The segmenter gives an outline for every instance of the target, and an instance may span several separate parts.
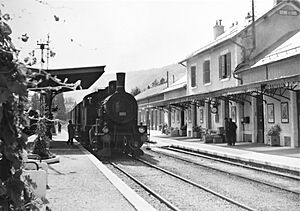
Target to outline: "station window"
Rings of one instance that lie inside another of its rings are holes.
[[[180,122],[180,111],[176,111],[177,116],[176,114],[177,123],[178,122]]]
[[[199,117],[200,119],[200,123],[203,123],[204,121],[204,113],[203,109],[200,109],[200,113]]]
[[[170,114],[173,114],[171,116],[172,118],[172,122],[175,123],[175,111],[174,111]]]
[[[230,52],[224,55],[219,56],[219,77],[220,79],[229,78],[231,75],[231,54]]]

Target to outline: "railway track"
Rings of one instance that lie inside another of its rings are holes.
[[[189,179],[221,194],[229,197],[254,209],[261,210],[299,210],[300,204],[300,194],[292,189],[284,190],[286,188],[270,186],[266,184],[259,183],[255,180],[249,180],[248,178],[238,177],[225,171],[219,171],[219,169],[213,169],[195,165],[195,162],[179,160],[174,158],[170,159],[171,157],[149,151],[142,158],[150,161],[152,163],[151,158],[154,157],[158,160],[157,165]],[[261,173],[249,173],[249,171],[239,167],[235,167],[235,169],[230,169],[237,172],[237,173],[247,171],[246,176],[262,177]],[[280,180],[270,177],[268,182],[275,183]],[[300,188],[299,181],[294,181],[294,187]],[[220,164],[217,167],[223,166],[224,170],[228,169],[228,165]],[[285,180],[285,178],[281,178],[281,180]]]
[[[168,150],[182,153],[190,155],[193,155],[198,157],[212,160],[230,164],[245,168],[251,169],[263,172],[268,173],[275,175],[280,176],[291,179],[294,179],[300,181],[300,173],[298,172],[293,172],[294,174],[283,173],[281,172],[268,169],[254,166],[249,164],[250,163],[244,164],[242,164],[246,162],[243,162],[231,161],[227,159],[227,160],[223,158],[217,158],[216,156],[212,156],[199,153],[200,152],[195,152],[184,150],[179,148],[171,147],[163,147],[163,149],[167,149]]]
[[[139,185],[154,197],[160,201],[160,202],[165,204],[170,210],[179,211],[180,209],[174,205],[162,196],[153,190],[148,186],[140,181],[136,178],[127,172],[123,169],[117,164],[113,162],[109,163],[132,180]]]
[[[208,193],[214,197],[216,197],[220,200],[224,201],[232,206],[233,205],[235,210],[247,210],[251,211],[256,210],[240,202],[215,191],[209,188],[192,181],[177,174],[150,163],[146,161],[141,159],[135,158],[136,161],[140,162],[149,167],[152,169],[154,169],[164,173],[164,176],[170,176],[174,178],[175,178],[183,183],[187,184],[197,189],[206,192],[204,193]],[[112,165],[131,179],[133,180],[148,192],[160,201],[165,204],[169,209],[174,210],[181,210],[180,208],[172,203],[172,200],[167,199],[147,185],[143,182],[136,178],[139,176],[134,176],[127,171],[124,167],[121,167],[122,164],[119,164],[115,162],[112,162],[111,165]],[[186,189],[181,186],[180,185],[180,190]],[[228,210],[232,210],[232,207],[231,208]],[[185,194],[183,193],[178,193],[181,194]],[[178,184],[178,182],[175,183]],[[226,205],[223,206],[226,207]]]
[[[152,150],[146,150],[144,155],[140,157],[144,160],[137,160],[130,157],[130,163],[126,163],[127,161],[122,158],[118,161],[112,162],[105,160],[106,163],[110,163],[116,170],[121,177],[128,178],[126,180],[135,185],[131,186],[134,190],[138,185],[137,193],[143,192],[142,195],[151,198],[149,203],[152,204],[153,197],[155,200],[162,204],[163,208],[158,205],[158,208],[154,206],[157,210],[242,210],[299,210],[300,205],[299,201],[300,197],[299,193],[291,191],[292,197],[288,194],[282,194],[282,192],[288,192],[282,188],[272,187],[278,189],[279,194],[275,193],[275,200],[266,193],[267,197],[270,202],[263,205],[259,204],[257,205],[255,200],[247,199],[245,201],[244,196],[238,196],[237,193],[231,193],[225,188],[217,188],[202,183],[203,181],[192,179],[179,167],[166,164],[162,167],[163,160],[179,160],[192,168],[197,169],[195,163],[187,159],[186,160],[174,158],[170,159],[170,156],[164,155]],[[163,189],[166,183],[172,183],[170,186],[178,187],[169,193],[168,191],[157,189],[156,185]],[[196,202],[190,203],[191,199],[183,198],[183,197],[192,192]],[[155,169],[155,170],[163,173],[164,175],[157,176],[157,179],[152,179],[153,176],[159,173],[154,173],[149,169]],[[251,187],[244,188],[248,185],[236,185],[245,192],[252,189]],[[221,172],[217,169],[210,169],[213,171],[217,171],[229,177],[235,177],[235,176],[226,172]],[[192,169],[190,174],[199,175],[200,178],[204,177]],[[171,196],[175,194],[181,196],[179,200]],[[265,190],[262,191],[256,190],[260,194],[254,194],[254,195],[265,194]],[[187,186],[189,185],[198,190],[186,191],[191,189],[192,188]],[[230,183],[231,178],[228,178],[226,182]],[[168,158],[161,159],[161,155],[162,155]],[[148,152],[156,154],[149,156]],[[280,205],[286,203],[288,207]],[[277,199],[284,202],[276,202]],[[209,201],[215,202],[209,205]],[[163,183],[159,180],[168,181]],[[241,180],[245,180],[247,178],[241,178]],[[173,181],[170,177],[177,180]],[[148,169],[146,171],[145,167],[146,165]],[[296,193],[297,197],[293,197]],[[195,206],[191,208],[187,206]],[[207,176],[203,179],[206,180]],[[176,173],[176,167],[178,171]],[[171,172],[169,174],[165,172]],[[273,189],[271,192],[275,192]],[[292,177],[297,180],[297,178]],[[264,184],[263,186],[268,186]],[[153,202],[157,204],[158,202]],[[202,207],[197,207],[199,205]]]
[[[183,150],[171,148],[165,148],[157,150],[153,151],[153,152],[162,154],[182,161],[194,163],[192,164],[196,165],[217,171],[228,174],[251,181],[282,190],[292,193],[300,195],[300,177],[292,175],[280,173],[281,172],[276,172],[251,166],[220,159],[208,156],[203,155],[196,153],[190,152]],[[218,162],[236,166],[252,170],[253,172],[257,171],[265,173],[265,178],[267,178],[271,175],[280,177],[286,179],[290,180],[294,185],[294,187],[286,187],[283,185],[278,184],[273,182],[270,182],[266,180],[249,177],[254,174],[249,174],[246,176],[242,174],[235,171],[233,172],[228,171],[228,169],[221,169],[215,166],[213,166],[201,163],[188,158],[183,157],[179,155],[173,154],[168,153],[163,151],[170,151],[179,153],[200,158],[202,158],[212,160]]]

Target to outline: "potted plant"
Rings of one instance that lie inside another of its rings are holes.
[[[201,126],[193,126],[193,137],[197,138],[201,138]]]
[[[276,125],[271,126],[268,131],[267,133],[268,137],[268,144],[272,146],[279,146],[280,144],[280,133],[282,129],[281,128],[279,124],[274,124]]]
[[[37,127],[36,132],[37,136],[35,140],[34,139],[34,144],[32,152],[33,154],[37,154],[41,159],[47,159],[54,158],[55,156],[54,154],[49,151],[50,143],[51,140],[50,139],[46,134],[47,128],[45,119],[40,119],[37,124]]]
[[[211,134],[211,130],[207,129],[206,129],[204,133],[203,138],[204,143],[213,143],[213,135]]]
[[[177,136],[179,136],[179,132],[178,128],[174,128],[172,127],[170,128],[171,130],[171,135],[172,137]]]
[[[187,136],[187,125],[186,124],[182,126],[181,127],[179,131],[179,135],[182,136]]]

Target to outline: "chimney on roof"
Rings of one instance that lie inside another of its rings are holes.
[[[216,24],[213,28],[214,35],[214,39],[215,39],[219,36],[224,33],[224,27],[221,22],[222,22],[221,18],[219,21],[217,19]]]
[[[274,6],[275,6],[283,1],[284,0],[274,0]]]

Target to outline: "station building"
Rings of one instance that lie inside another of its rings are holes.
[[[299,86],[300,78],[299,64],[300,60],[300,5],[298,1],[276,1],[274,7],[256,20],[252,19],[247,25],[234,24],[225,32],[221,21],[217,21],[214,27],[214,40],[190,55],[179,63],[186,66],[186,80],[168,87],[161,87],[150,95],[143,93],[137,96],[140,111],[138,115],[154,129],[159,129],[158,125],[167,124],[170,129],[175,130],[185,129],[186,133],[180,135],[193,136],[193,129],[199,126],[208,133],[220,134],[223,130],[225,117],[230,118],[237,124],[237,140],[244,142],[263,143],[268,144],[270,140],[268,134],[271,127],[278,123],[281,129],[280,137],[278,145],[283,146],[299,147],[300,133],[300,90]]]

